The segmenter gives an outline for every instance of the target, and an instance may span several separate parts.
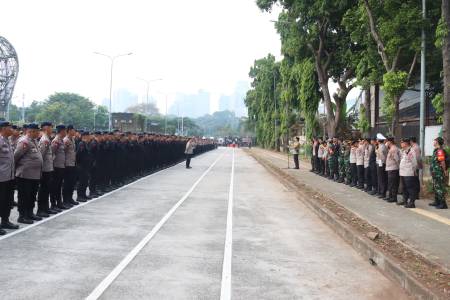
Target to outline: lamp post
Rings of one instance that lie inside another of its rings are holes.
[[[148,112],[149,98],[150,84],[151,82],[160,81],[164,79],[158,78],[159,79],[148,80],[141,78],[136,78],[146,83],[146,105],[144,108],[145,118],[145,122],[144,127],[145,127],[144,131],[147,131],[147,124]]]
[[[113,73],[114,61],[118,58],[120,57],[132,55],[133,53],[120,54],[118,55],[112,56],[105,54],[97,52],[93,53],[99,55],[106,57],[110,60],[110,78],[109,97],[109,123],[108,127],[110,132],[112,129],[112,89],[113,77]]]

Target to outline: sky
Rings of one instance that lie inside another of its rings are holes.
[[[114,64],[113,89],[127,89],[145,99],[146,84],[137,78],[164,80],[151,83],[150,90],[161,112],[165,113],[165,100],[167,96],[169,108],[177,93],[195,93],[202,88],[213,94],[212,112],[218,108],[217,100],[221,94],[231,94],[237,82],[243,80],[249,81],[248,72],[255,59],[263,57],[270,53],[280,57],[280,41],[271,20],[276,20],[280,10],[276,8],[272,13],[261,12],[255,4],[256,0],[125,0],[15,0],[2,2],[0,24],[0,35],[9,40],[16,49],[19,59],[19,75],[13,99],[13,104],[22,105],[23,97],[27,106],[34,100],[43,100],[55,92],[75,92],[87,97],[99,104],[109,96],[109,58],[93,54],[97,52],[113,55],[133,52],[131,56],[118,57]]]

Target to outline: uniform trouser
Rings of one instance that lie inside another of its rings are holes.
[[[49,196],[51,191],[52,183],[52,176],[53,176],[52,172],[43,172],[41,177],[38,195],[38,211],[43,212],[47,212],[49,208]]]
[[[91,169],[89,181],[88,187],[89,185],[89,189],[90,195],[91,195],[97,191],[97,167],[94,167]]]
[[[36,194],[38,190],[39,180],[19,178],[17,178],[18,196],[18,210],[20,216],[30,216],[33,212],[34,203],[36,199]]]
[[[78,176],[77,196],[77,197],[82,198],[86,198],[86,191],[88,186],[89,178],[89,173],[87,167],[79,166],[78,168],[77,166]]]
[[[364,165],[357,165],[357,170],[358,186],[360,188],[364,188]]]
[[[385,170],[386,166],[384,163],[383,166],[379,166],[377,167],[378,189],[378,193],[383,196],[385,197],[386,196],[387,188],[387,181],[388,183],[387,177],[387,173]]]
[[[299,155],[297,154],[293,154],[293,158],[296,170],[297,169],[299,168]],[[313,168],[314,170],[314,167]]]
[[[62,196],[61,196],[65,170],[64,168],[54,168],[53,177],[53,187],[51,191],[51,202],[52,206],[54,206],[62,204]]]
[[[403,201],[406,202],[414,203],[417,199],[420,186],[417,183],[416,176],[402,176],[401,178],[403,186]]]
[[[321,169],[321,162],[320,164],[321,159],[317,156],[315,156],[315,171],[318,173],[320,173]]]
[[[0,182],[0,216],[2,220],[2,222],[6,222],[9,221],[10,213],[11,210],[13,206],[14,196],[14,180],[8,180],[10,181]]]
[[[367,191],[371,191],[372,189],[372,180],[370,167],[365,167],[364,170],[364,181],[366,184],[366,189]]]
[[[392,171],[388,171],[388,183],[389,199],[395,201],[397,201],[397,197],[399,185],[399,170],[394,170]]]
[[[190,165],[192,154],[186,154],[186,166],[187,168],[191,166]]]
[[[378,182],[377,173],[378,169],[376,165],[374,163],[369,166],[371,174],[371,179],[372,187],[378,194]]]
[[[65,167],[64,180],[63,188],[62,192],[63,196],[63,201],[66,202],[70,202],[73,200],[72,198],[77,178],[77,172],[76,167],[72,166]]]
[[[357,185],[357,167],[356,163],[350,163],[350,168],[352,183],[351,181],[352,185]]]
[[[311,156],[311,170],[314,171],[315,169],[315,156]],[[297,155],[297,160],[298,158],[298,153]],[[294,161],[295,163],[295,159],[294,157]]]

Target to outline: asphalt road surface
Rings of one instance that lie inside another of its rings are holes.
[[[408,299],[402,290],[387,279],[337,236],[298,200],[296,195],[284,186],[253,159],[239,149],[222,148],[193,159],[191,169],[185,169],[182,164],[164,170],[56,217],[0,239],[0,299],[4,299],[242,299]]]

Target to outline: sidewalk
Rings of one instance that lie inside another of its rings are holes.
[[[266,159],[304,184],[313,188],[319,192],[328,196],[333,200],[380,230],[396,238],[434,262],[450,271],[450,210],[437,210],[427,205],[431,200],[417,200],[415,209],[408,209],[382,200],[357,189],[329,180],[309,171],[310,165],[304,162],[300,162],[300,170],[287,169],[287,155],[275,152],[254,148],[249,151]],[[291,157],[290,165],[291,169],[294,164]]]

